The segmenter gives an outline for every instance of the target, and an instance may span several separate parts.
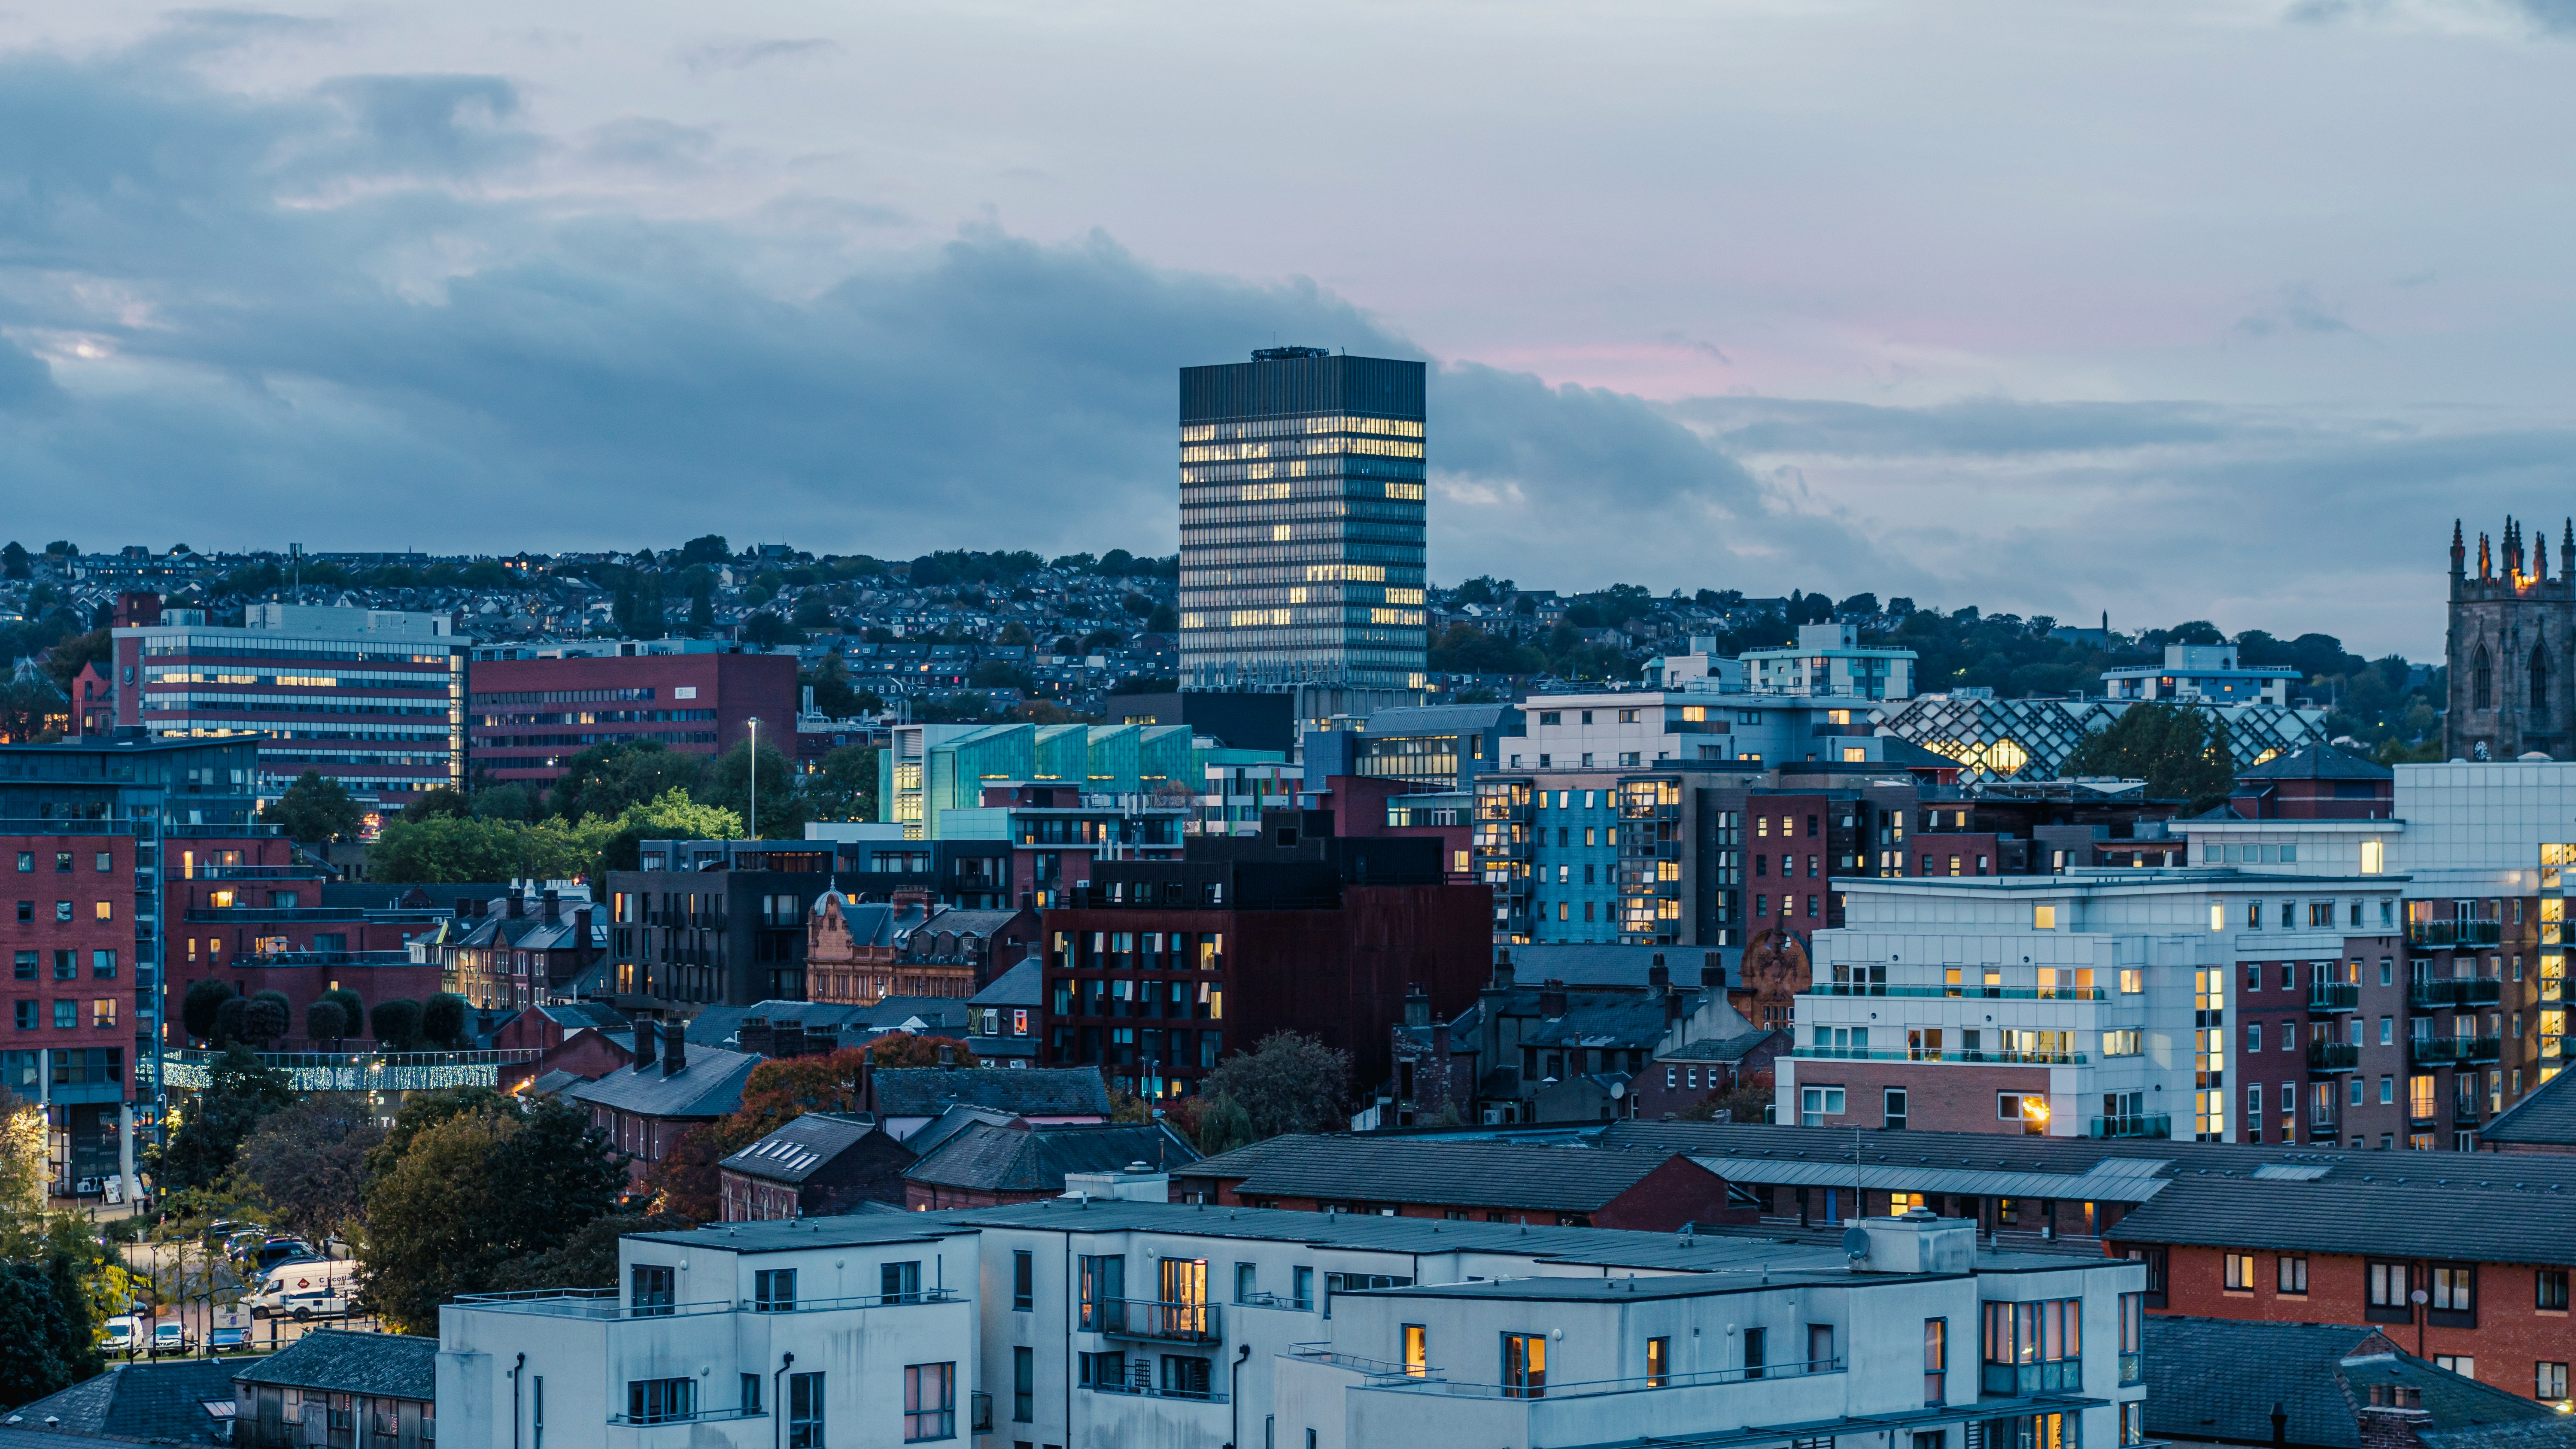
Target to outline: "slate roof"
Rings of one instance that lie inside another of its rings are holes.
[[[1678,1155],[1497,1142],[1431,1142],[1322,1135],[1284,1135],[1174,1171],[1177,1178],[1242,1178],[1233,1189],[1238,1196],[1283,1196],[1357,1201],[1471,1204],[1552,1212],[1592,1212],[1607,1205]]]
[[[1010,968],[969,999],[969,1004],[978,1007],[1037,1007],[1043,1003],[1043,963],[1032,955]]]
[[[630,1023],[626,1017],[603,1002],[589,1001],[541,1005],[533,1008],[569,1033],[582,1028],[624,1031],[630,1029]]]
[[[2479,1133],[2482,1144],[2576,1147],[2576,1072],[2561,1071],[2488,1123]]]
[[[537,1095],[548,1096],[558,1093],[575,1084],[585,1082],[591,1079],[561,1068],[552,1070],[537,1078],[530,1085],[529,1090]]]
[[[1111,1124],[1017,1127],[975,1121],[906,1169],[905,1179],[938,1186],[989,1191],[1061,1194],[1068,1173],[1116,1171],[1138,1161],[1175,1169],[1199,1156],[1184,1139],[1163,1124]]]
[[[2306,779],[2394,780],[2392,769],[2324,743],[2311,743],[2262,763],[2237,771],[2235,778],[2240,780]]]
[[[2281,1404],[2288,1443],[2322,1449],[2359,1449],[2358,1411],[2374,1382],[2417,1389],[2420,1407],[2432,1418],[2423,1431],[2428,1447],[2437,1435],[2562,1419],[2553,1409],[2520,1395],[2452,1373],[2404,1351],[2379,1329],[2361,1325],[2238,1321],[2150,1314],[2143,1322],[2143,1350],[2148,1389],[2146,1426],[2149,1436],[2270,1444],[2272,1405]],[[2561,1435],[2576,1425],[2557,1424]]]
[[[1565,1010],[1555,1015],[1542,1014],[1542,987],[1525,983],[1516,986],[1501,999],[1500,1014],[1530,1021],[1520,1032],[1519,1043],[1524,1046],[1651,1049],[1659,1043],[1667,1026],[1665,1003],[1641,992],[1567,986]],[[1452,1039],[1472,1027],[1463,1020],[1452,1026]]]
[[[565,1089],[564,1095],[575,1100],[596,1103],[635,1115],[664,1118],[711,1118],[727,1115],[739,1106],[745,1080],[762,1058],[751,1054],[692,1043],[682,1072],[666,1076],[662,1056],[642,1072],[628,1066]]]
[[[2287,1417],[2286,1434],[2291,1444],[2338,1449],[2358,1449],[2355,1410],[2337,1379],[2336,1365],[2348,1356],[2394,1347],[2376,1328],[2352,1325],[2234,1321],[2150,1313],[2142,1320],[2148,1435],[2181,1439],[2222,1439],[2269,1445],[2271,1405],[2280,1402]]]
[[[1740,1060],[1757,1048],[1785,1033],[1757,1029],[1728,1037],[1698,1039],[1657,1055],[1654,1060],[1665,1062],[1730,1062]]]
[[[978,1122],[996,1125],[1007,1125],[1021,1121],[1011,1113],[961,1104],[952,1106],[904,1140],[904,1145],[918,1157],[926,1156],[942,1143]]]
[[[1525,990],[1546,979],[1561,980],[1571,987],[1622,987],[1642,991],[1649,985],[1648,974],[1657,956],[1663,957],[1675,989],[1686,993],[1700,990],[1705,955],[1717,954],[1731,981],[1739,979],[1742,948],[1694,948],[1634,946],[1605,943],[1514,944],[1497,950],[1510,952],[1517,987]]]
[[[273,1356],[232,1365],[236,1381],[426,1401],[435,1399],[435,1364],[439,1340],[429,1336],[366,1333],[321,1329],[309,1332]]]
[[[48,1416],[61,1421],[52,1434],[182,1443],[221,1442],[217,1431],[222,1424],[202,1406],[209,1401],[229,1401],[235,1397],[231,1381],[239,1363],[223,1360],[180,1360],[125,1364],[7,1412],[0,1420],[15,1428],[44,1430]]]
[[[2376,1173],[2339,1172],[2331,1177],[2302,1181],[2196,1171],[2178,1175],[2149,1201],[2124,1217],[2107,1236],[2124,1243],[2187,1244],[2494,1263],[2576,1265],[2576,1190],[2520,1176],[2521,1155],[2462,1154],[2445,1163],[2410,1153],[2384,1155]]]
[[[798,1023],[812,1036],[836,1037],[840,1046],[857,1046],[918,1016],[934,1033],[964,1037],[968,1026],[966,1001],[954,998],[891,997],[871,1005],[771,1000],[748,1006],[708,1006],[688,1023],[685,1037],[691,1045],[722,1046],[736,1039],[742,1020],[761,1016],[773,1023]]]
[[[778,1183],[802,1184],[877,1129],[874,1122],[832,1113],[808,1113],[787,1122],[764,1137],[720,1161],[719,1168]]]
[[[1094,1115],[1106,1118],[1110,1110],[1105,1085],[1097,1066],[1010,1069],[988,1068],[920,1068],[879,1070],[872,1076],[876,1110],[883,1116],[935,1116],[958,1104],[986,1107],[1019,1115],[1060,1116]]]

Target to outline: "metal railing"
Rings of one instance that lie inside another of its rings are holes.
[[[738,1306],[731,1300],[703,1303],[688,1303],[627,1305],[617,1289],[561,1289],[461,1295],[453,1301],[458,1305],[494,1311],[598,1321],[684,1317],[736,1312]]]
[[[2409,983],[2409,1006],[2421,1009],[2462,1008],[2496,1005],[2500,1003],[2502,982],[2498,977],[2456,977],[2452,978],[2420,978]]]
[[[1893,985],[1871,982],[1813,982],[1807,994],[1827,996],[1999,999],[2004,1000],[2105,1000],[2108,993],[2099,987],[1991,987],[1979,985]]]
[[[2421,921],[2407,923],[2405,929],[2406,939],[2410,945],[2429,947],[2496,945],[2501,941],[2501,923],[2489,921]]]
[[[2427,1066],[2496,1061],[2500,1058],[2501,1042],[2499,1037],[2480,1036],[2476,1037],[2433,1037],[2411,1038],[2409,1042],[2410,1059],[2414,1064]]]
[[[1890,1061],[1953,1062],[2017,1065],[2084,1065],[2089,1060],[2087,1054],[2075,1052],[2013,1051],[1999,1050],[1942,1050],[1899,1048],[1871,1049],[1800,1046],[1789,1053],[1792,1057],[1806,1059]]]
[[[1369,1387],[1402,1392],[1414,1392],[1457,1397],[1504,1399],[1569,1398],[1676,1388],[1736,1384],[1771,1379],[1846,1372],[1845,1359],[1833,1358],[1735,1368],[1556,1383],[1543,1381],[1517,1384],[1468,1383],[1430,1374],[1375,1377]]]
[[[1089,1301],[1082,1305],[1081,1324],[1084,1329],[1118,1337],[1147,1339],[1162,1342],[1221,1343],[1221,1306],[1204,1302],[1171,1302],[1155,1300],[1110,1299]]]
[[[1099,1380],[1084,1387],[1096,1393],[1181,1400],[1200,1403],[1223,1404],[1229,1402],[1227,1393],[1212,1382],[1210,1387],[1203,1391],[1163,1386],[1143,1377],[1123,1380]]]
[[[911,1292],[864,1294],[832,1298],[800,1298],[764,1301],[744,1298],[735,1305],[740,1311],[772,1314],[851,1310],[884,1307],[897,1307],[965,1301],[967,1296],[962,1289],[927,1288]]]
[[[2170,1114],[2142,1114],[2111,1117],[2096,1116],[2090,1119],[2086,1136],[2094,1138],[2170,1138]]]

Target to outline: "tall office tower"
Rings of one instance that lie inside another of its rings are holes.
[[[1258,689],[1307,684],[1366,689],[1419,689],[1425,667],[1425,371],[1423,363],[1328,354],[1319,348],[1287,347],[1257,350],[1249,363],[1182,368],[1180,375],[1180,604],[1182,682],[1189,689]]]

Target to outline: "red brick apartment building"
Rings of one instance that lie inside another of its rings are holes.
[[[2371,1324],[2405,1349],[2484,1383],[2555,1403],[2568,1401],[2568,1366],[2576,1360],[2576,1326],[2569,1318],[2571,1271],[2576,1271],[2576,1162],[2506,1154],[2342,1152],[2250,1168],[2182,1173],[2108,1231],[2108,1250],[2148,1261],[2148,1310],[2226,1319]]]
[[[1169,1097],[1190,1095],[1226,1052],[1249,1050],[1278,1030],[1301,1031],[1353,1056],[1355,1082],[1382,1082],[1392,1070],[1390,1031],[1405,1020],[1407,992],[1419,986],[1436,1016],[1453,1016],[1474,1001],[1489,972],[1489,887],[1449,882],[1438,843],[1423,840],[1245,839],[1199,837],[1184,862],[1101,862],[1087,886],[1067,893],[1075,904],[1041,915],[1046,989],[1043,1041],[1045,1065],[1096,1065],[1114,1088]]]
[[[467,683],[466,724],[470,765],[486,780],[542,787],[560,778],[574,755],[594,745],[648,740],[680,753],[714,757],[748,741],[755,717],[768,744],[792,760],[797,752],[797,659],[789,655],[695,653],[474,660]]]

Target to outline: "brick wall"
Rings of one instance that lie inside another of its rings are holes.
[[[2164,1312],[2239,1320],[2375,1324],[2404,1350],[2425,1355],[2472,1355],[2478,1381],[2528,1397],[2534,1395],[2536,1362],[2576,1362],[2576,1329],[2566,1312],[2537,1310],[2533,1265],[2479,1264],[2476,1269],[2474,1326],[2419,1322],[2421,1312],[2373,1313],[2367,1302],[2367,1261],[2359,1255],[2307,1254],[2306,1294],[2279,1292],[2279,1252],[2255,1251],[2252,1289],[2225,1289],[2224,1248],[2175,1244],[2169,1248]],[[2418,1263],[2415,1282],[2422,1284],[2427,1264]],[[2116,1256],[2126,1250],[2115,1241],[2108,1249]]]

